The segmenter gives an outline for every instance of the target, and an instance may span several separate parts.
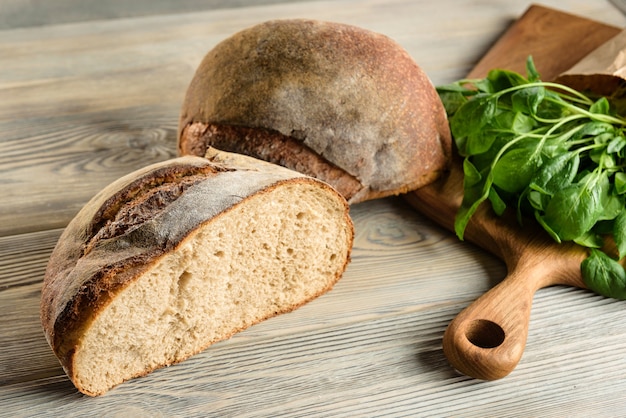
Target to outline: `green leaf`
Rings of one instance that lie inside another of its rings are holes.
[[[522,112],[533,115],[537,113],[539,107],[545,96],[545,88],[537,86],[535,87],[530,87],[521,89],[513,93],[511,96],[512,107],[514,111]]]
[[[496,111],[496,101],[490,97],[476,96],[458,108],[456,112],[450,120],[450,125],[453,136],[458,137],[465,137],[473,135],[479,132],[487,123],[493,119]]]
[[[514,148],[506,152],[497,162],[494,167],[492,172],[494,184],[504,190],[510,193],[514,193],[521,192],[530,182],[536,171],[541,164],[537,151],[537,143],[529,147]]]
[[[549,201],[551,197],[550,195],[542,191],[537,190],[533,190],[528,193],[527,198],[528,201],[534,209],[538,210],[543,212]]]
[[[623,135],[619,135],[614,137],[613,138],[609,143],[607,147],[607,152],[610,153],[619,153],[626,145],[626,139]]]
[[[546,89],[544,99],[537,110],[536,115],[541,118],[555,120],[559,120],[570,112],[565,105],[566,104],[557,93],[547,90]]]
[[[592,248],[590,256],[585,259],[581,264],[581,271],[584,283],[588,288],[601,295],[622,300],[626,298],[626,272],[622,266],[616,261],[603,252]]]
[[[449,116],[453,115],[463,104],[467,102],[467,98],[463,94],[459,92],[447,91],[443,91],[438,94],[443,104],[447,114]]]
[[[590,150],[588,154],[589,158],[597,165],[600,165],[606,155],[605,148],[597,148]]]
[[[618,168],[618,163],[614,155],[609,154],[605,152],[602,156],[599,165],[603,167],[605,169],[614,169]]]
[[[609,102],[606,97],[602,97],[595,102],[590,106],[589,111],[592,113],[607,115],[611,114],[610,113],[610,107]]]
[[[594,144],[603,145],[609,146],[608,145],[612,140],[614,137],[613,132],[609,131],[598,134],[593,139]]]
[[[490,179],[479,172],[473,164],[466,159],[463,164],[464,172],[464,193],[462,202],[455,218],[455,232],[459,239],[463,239],[465,229],[470,219],[478,208],[488,197],[491,184]]]
[[[473,135],[471,135],[466,138],[464,154],[462,155],[476,155],[484,153],[488,151],[492,146],[496,139],[497,135],[495,132],[486,129],[480,131]]]
[[[541,215],[540,211],[535,211],[534,214],[535,214],[535,218],[537,221],[543,228],[554,240],[556,242],[560,244],[562,241],[560,236],[553,230],[552,230],[551,226],[546,223],[544,219]]]
[[[500,196],[494,188],[490,188],[488,198],[496,215],[501,216],[505,211],[507,206],[506,203]]]
[[[621,195],[626,193],[626,173],[624,172],[617,172],[615,175],[614,181],[615,187],[616,192]]]
[[[457,213],[455,217],[455,222],[454,226],[456,235],[460,240],[464,240],[464,233],[468,223],[473,215],[481,204],[485,201],[486,197],[481,197],[474,200],[470,199],[464,200]],[[465,191],[466,195],[468,191],[467,188]],[[477,191],[479,190],[475,189]]]
[[[463,162],[464,180],[464,187],[470,187],[480,183],[482,180],[482,175],[472,163],[469,159],[465,158]]]
[[[483,79],[477,80],[473,83],[473,84],[477,91],[484,93],[488,93],[490,94],[495,92],[494,88],[490,80],[486,78]]]
[[[464,94],[468,93],[472,93],[473,92],[466,87],[465,87],[461,81],[457,81],[459,82],[455,82],[443,85],[436,86],[436,90],[438,93],[447,92],[455,92]]]
[[[611,220],[618,216],[624,206],[624,200],[612,193],[608,194],[610,195],[604,197],[602,204],[602,210],[598,220]]]
[[[601,248],[604,243],[602,237],[595,233],[589,231],[573,240],[576,243],[582,246],[589,248]]]
[[[526,67],[527,79],[532,82],[535,82],[540,81],[540,76],[535,66],[534,61],[531,55],[530,54],[527,58],[526,63]]]
[[[501,91],[513,87],[525,84],[528,84],[528,80],[520,74],[516,72],[508,70],[499,69],[495,69],[488,72],[487,78],[491,83],[493,87],[494,91]]]
[[[601,199],[599,190],[594,187],[590,187],[585,183],[574,183],[556,193],[550,201],[543,216],[543,221],[549,226],[552,231],[559,236],[562,241],[568,241],[576,239],[592,228],[598,219],[602,209],[600,203]]]
[[[543,192],[552,195],[556,193],[560,190],[571,184],[577,172],[580,162],[580,158],[578,153],[561,154],[545,162],[534,175],[529,185],[531,189]]]
[[[615,129],[611,124],[605,122],[595,121],[589,121],[584,124],[582,129],[578,133],[577,137],[591,136],[596,137],[601,134],[608,133],[614,133]]]
[[[558,137],[556,139],[552,139],[546,140],[542,149],[542,153],[549,159],[555,158],[563,154],[569,154],[569,149],[571,145],[570,143],[560,141]]]
[[[598,220],[610,220],[618,216],[624,207],[624,200],[615,193],[613,188],[609,179],[608,173],[604,172],[598,176],[598,180],[595,187],[599,190],[601,200],[600,204],[601,208]]]
[[[619,215],[615,219],[613,225],[613,239],[616,245],[620,259],[626,256],[626,208],[623,208]]]
[[[527,133],[531,131],[535,128],[536,124],[535,120],[532,117],[528,116],[521,112],[517,112],[514,117],[511,126],[512,130],[517,133]]]

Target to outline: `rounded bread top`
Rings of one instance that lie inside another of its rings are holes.
[[[406,51],[396,42],[384,35],[346,24],[301,19],[268,21],[236,33],[215,46],[204,58],[190,84],[182,108],[179,126],[179,138],[185,127],[195,122],[209,123],[270,129],[298,140],[324,158],[358,179],[364,186],[365,191],[374,197],[406,192],[431,182],[448,166],[451,153],[451,138],[444,108],[431,81]]]

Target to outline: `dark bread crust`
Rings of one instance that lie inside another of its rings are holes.
[[[195,155],[204,156],[208,148],[213,147],[224,151],[242,154],[270,162],[319,179],[333,185],[348,201],[359,192],[363,187],[359,181],[353,176],[322,158],[300,141],[272,130],[261,128],[250,128],[239,126],[207,124],[196,122],[186,128],[185,132],[181,137],[180,147],[182,155]]]
[[[265,22],[235,34],[214,47],[201,62],[188,88],[179,121],[179,153],[200,155],[203,147],[210,144],[211,137],[197,133],[210,124],[219,134],[234,127],[258,129],[279,133],[294,143],[314,152],[318,157],[360,183],[359,191],[347,197],[351,203],[410,191],[433,181],[448,168],[451,152],[451,139],[445,111],[434,87],[427,76],[402,47],[386,36],[349,25],[300,19]],[[269,136],[265,146],[268,150],[274,146],[276,136]],[[232,141],[247,142],[246,136],[228,136]],[[260,149],[245,145],[232,145],[231,149]],[[309,168],[308,173],[318,176],[316,169]]]
[[[195,230],[256,194],[271,190],[286,182],[312,182],[340,197],[330,186],[315,179],[278,166],[240,156],[233,156],[213,150],[204,158],[192,156],[181,157],[141,169],[118,180],[101,191],[80,211],[63,232],[51,256],[46,270],[41,300],[41,320],[47,340],[70,378],[74,376],[73,356],[79,340],[87,327],[118,293],[158,262],[161,257],[177,248]],[[347,202],[340,198],[345,203],[347,224],[352,225],[348,213]],[[82,392],[94,395],[79,386]]]
[[[210,175],[228,170],[225,168],[211,165],[201,166],[180,166],[168,166],[156,170],[148,176],[143,176],[117,192],[105,201],[95,215],[87,233],[90,238],[83,251],[83,257],[100,241],[121,235],[135,226],[140,225],[160,212],[170,203],[177,199],[186,189],[206,179]]]

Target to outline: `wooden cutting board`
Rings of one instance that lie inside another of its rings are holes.
[[[475,243],[503,260],[507,268],[507,277],[461,312],[447,327],[443,340],[444,352],[451,365],[462,373],[479,379],[494,380],[508,375],[520,361],[526,344],[532,302],[535,292],[540,288],[558,284],[585,288],[580,272],[580,264],[587,254],[585,249],[573,244],[557,244],[542,230],[531,221],[521,228],[512,213],[499,218],[484,204],[471,220],[465,232],[465,240]],[[514,70],[525,74],[526,57],[531,54],[543,80],[552,80],[571,67],[589,53],[617,34],[621,29],[560,11],[534,4],[497,41],[469,74],[467,78],[483,78],[493,67]],[[463,175],[460,159],[456,159],[449,174],[437,182],[407,195],[407,199],[412,206],[449,230],[454,231],[454,218],[463,198]]]

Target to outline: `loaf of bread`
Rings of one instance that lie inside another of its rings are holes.
[[[269,317],[290,311],[331,289],[343,273],[349,261],[353,237],[353,228],[346,200],[326,183],[281,167],[248,157],[210,150],[206,158],[191,156],[181,157],[143,168],[112,183],[89,201],[64,230],[52,254],[46,271],[41,300],[41,320],[48,341],[70,379],[81,392],[93,396],[102,394],[119,383],[181,361],[209,346]]]
[[[202,156],[208,146],[260,158],[321,179],[332,185],[351,203],[407,192],[432,182],[449,166],[451,151],[451,138],[445,110],[432,83],[425,73],[399,44],[388,37],[368,30],[344,24],[301,19],[268,21],[236,33],[218,44],[205,56],[188,86],[179,121],[179,154]]]

